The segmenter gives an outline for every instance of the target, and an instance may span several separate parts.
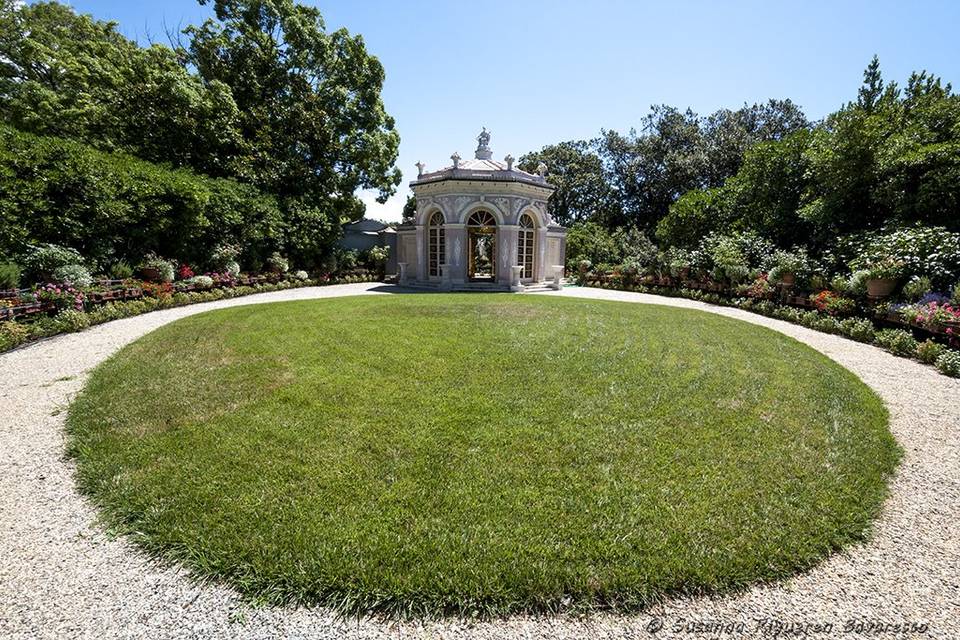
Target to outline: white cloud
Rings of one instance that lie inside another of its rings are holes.
[[[386,203],[381,204],[376,201],[378,192],[374,190],[366,190],[358,193],[358,198],[366,205],[366,212],[365,217],[391,222],[400,222],[402,218],[402,212],[407,196],[407,189],[399,189],[397,194],[388,199]]]

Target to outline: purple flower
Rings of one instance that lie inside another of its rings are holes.
[[[926,294],[920,299],[919,304],[928,304],[932,303],[941,304],[951,301],[948,296],[941,294],[932,292]]]

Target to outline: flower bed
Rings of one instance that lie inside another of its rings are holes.
[[[725,306],[734,307],[794,323],[823,332],[842,335],[858,341],[874,344],[898,356],[912,358],[935,366],[942,374],[960,378],[960,350],[947,348],[960,346],[960,311],[940,299],[922,301],[916,305],[877,305],[874,309],[873,317],[857,317],[849,315],[857,310],[846,304],[838,305],[838,296],[817,294],[812,297],[789,295],[781,291],[781,303],[767,298],[738,297],[731,295],[728,289],[721,287],[719,293],[715,288],[698,286],[704,283],[689,283],[694,286],[671,286],[643,284],[626,284],[612,276],[585,278],[582,283],[586,286],[685,298]],[[926,340],[918,342],[915,333]]]
[[[293,288],[363,282],[374,282],[378,279],[370,275],[326,276],[316,279],[272,275],[246,278],[252,284],[242,284],[231,278],[210,278],[212,284],[207,288],[180,289],[169,283],[150,283],[130,280],[122,281],[104,281],[85,291],[54,285],[45,285],[34,290],[18,291],[15,305],[0,305],[0,353],[38,339],[81,330],[92,325],[162,309]]]

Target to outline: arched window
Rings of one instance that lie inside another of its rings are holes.
[[[496,220],[490,212],[484,210],[480,210],[472,213],[468,220],[468,226],[479,227],[496,227]]]
[[[445,264],[445,247],[444,218],[442,213],[438,211],[431,216],[428,227],[428,270],[429,276],[440,276],[441,272],[440,265]]]
[[[523,267],[521,278],[528,279],[534,277],[534,257],[535,225],[532,217],[528,214],[524,214],[520,219],[520,228],[518,232],[518,246],[517,265]]]

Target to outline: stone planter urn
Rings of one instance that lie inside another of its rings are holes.
[[[868,296],[871,298],[884,298],[891,295],[897,284],[897,279],[868,279],[866,282]]]
[[[511,271],[510,290],[514,292],[521,292],[525,290],[524,286],[521,282],[521,278],[523,270],[523,266],[511,266]]]

